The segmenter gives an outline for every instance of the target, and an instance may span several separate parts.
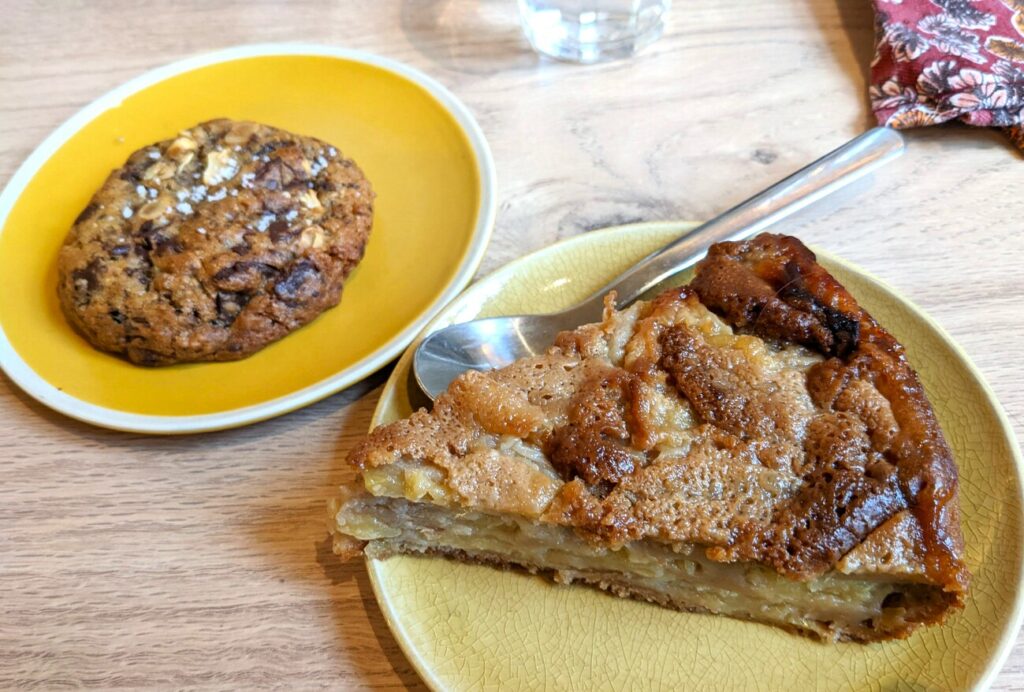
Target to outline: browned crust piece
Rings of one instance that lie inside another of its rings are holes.
[[[243,358],[299,328],[339,302],[343,283],[362,257],[372,224],[374,192],[358,167],[326,142],[253,122],[221,119],[203,123],[133,153],[121,168],[114,170],[74,223],[58,256],[58,294],[66,319],[96,348],[123,355],[136,364],[159,365],[195,361],[225,361]]]
[[[691,286],[704,304],[736,328],[759,336],[804,344],[831,356],[808,372],[808,388],[817,406],[833,409],[851,381],[869,381],[889,402],[898,429],[892,439],[873,441],[885,459],[859,473],[826,465],[815,468],[794,503],[785,509],[769,530],[750,533],[734,549],[737,558],[766,560],[782,572],[800,575],[823,572],[880,525],[906,507],[911,510],[922,528],[926,574],[931,581],[942,586],[959,606],[970,578],[962,557],[956,464],[920,382],[903,349],[816,260],[816,256],[796,238],[765,233],[749,241],[716,244],[700,264]]]

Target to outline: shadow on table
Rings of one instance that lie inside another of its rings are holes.
[[[371,630],[381,651],[387,659],[405,690],[423,690],[428,689],[402,653],[394,637],[385,622],[374,595],[363,560],[356,560],[341,562],[332,550],[332,543],[329,536],[316,543],[316,558],[325,576],[332,585],[354,582],[367,615]],[[355,648],[349,640],[351,635],[343,613],[336,607],[334,614],[337,623],[339,638],[350,648]],[[359,671],[365,681],[372,679],[374,672],[371,668]],[[363,661],[357,658],[353,661],[358,669],[363,666]]]
[[[434,63],[445,69],[468,74],[492,74],[496,71],[507,71],[536,65],[539,59],[532,50],[519,25],[516,4],[513,0],[483,0],[473,3],[456,3],[451,0],[406,0],[402,5],[400,19],[402,29],[412,46]]]
[[[834,0],[825,3],[809,2],[808,5],[816,20],[823,38],[836,37],[831,46],[838,68],[849,77],[853,88],[861,94],[864,107],[864,124],[867,129],[877,124],[869,108],[868,89],[870,82],[870,65],[874,55],[875,38],[874,33],[874,13],[871,3],[866,1],[854,2],[847,0]],[[833,28],[837,22],[842,31],[837,33]]]
[[[331,536],[325,535],[315,541],[316,561],[330,586],[335,587],[346,584],[352,584],[356,587],[365,617],[379,650],[383,654],[400,683],[406,690],[423,690],[427,688],[404,655],[386,623],[370,583],[364,560],[360,559],[343,562],[333,553]],[[333,602],[332,614],[337,625],[338,636],[344,647],[350,651],[358,651],[366,642],[353,635],[353,626],[341,602]],[[335,456],[336,462],[329,468],[327,486],[333,495],[338,487],[352,480],[353,471],[344,460],[349,450]],[[356,657],[351,660],[360,676],[369,686],[380,673],[370,661],[366,661]],[[409,382],[409,399],[414,407],[429,406],[430,402],[414,383]],[[381,379],[381,384],[390,377],[394,366],[390,366]],[[359,629],[365,632],[366,628],[361,619]]]

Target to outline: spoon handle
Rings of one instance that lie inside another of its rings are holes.
[[[902,153],[905,144],[900,133],[887,128],[877,127],[864,133],[768,188],[700,226],[647,257],[595,293],[574,310],[600,313],[599,307],[605,295],[612,290],[617,291],[619,308],[627,305],[666,279],[694,264],[702,258],[710,245],[722,241],[743,239],[756,233],[856,180]]]

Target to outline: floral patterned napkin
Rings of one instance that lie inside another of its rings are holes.
[[[1024,147],[1024,0],[873,0],[876,12],[877,46],[872,68],[870,93],[872,106],[879,123],[899,129],[931,125],[957,119],[972,125],[1005,127],[1018,147]]]

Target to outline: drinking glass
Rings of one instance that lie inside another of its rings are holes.
[[[518,0],[523,28],[532,46],[539,52],[561,60],[583,63],[591,63],[631,56],[660,37],[663,31],[665,18],[672,0]]]

